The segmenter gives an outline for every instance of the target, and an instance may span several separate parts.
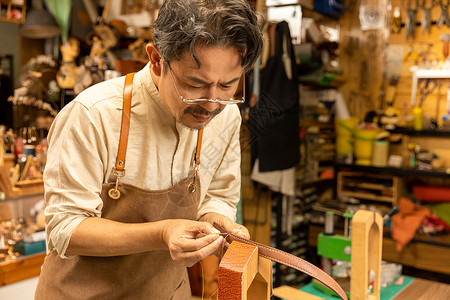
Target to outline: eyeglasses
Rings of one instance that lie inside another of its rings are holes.
[[[184,98],[180,93],[176,84],[174,76],[172,70],[172,69],[169,65],[169,69],[174,86],[177,93],[181,101],[182,101],[187,104],[196,104],[210,102],[222,104],[226,105],[227,104],[236,104],[243,103],[245,100],[245,78],[243,74],[243,81],[242,79],[243,84],[242,87],[243,93],[243,97],[240,99],[233,99],[235,98],[227,99],[218,99],[220,98],[215,99],[199,98],[198,99]]]

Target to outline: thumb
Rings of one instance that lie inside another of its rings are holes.
[[[235,225],[231,232],[236,235],[245,239],[250,239],[250,235],[248,229],[245,227],[241,225]]]

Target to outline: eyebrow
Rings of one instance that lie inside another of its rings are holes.
[[[192,81],[200,84],[204,84],[207,85],[211,83],[206,81],[205,81],[196,77],[190,76],[189,76],[186,78]],[[240,80],[241,76],[239,76],[225,83],[220,83],[223,85],[228,85],[233,83],[239,80]]]

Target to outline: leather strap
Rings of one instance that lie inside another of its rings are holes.
[[[246,239],[240,237],[232,233],[227,232],[224,227],[214,222],[214,227],[218,229],[221,233],[225,233],[225,240],[229,243],[236,241],[252,245],[258,247],[258,252],[261,257],[280,263],[300,271],[316,279],[331,289],[343,300],[347,300],[347,297],[345,293],[336,281],[326,273],[312,264],[298,257],[275,248]]]
[[[132,96],[132,85],[134,73],[130,73],[126,75],[123,96],[123,106],[121,127],[119,144],[117,157],[116,160],[115,171],[122,172],[122,174],[125,170],[125,160],[127,148],[129,128],[130,126],[131,102]]]
[[[200,157],[202,141],[203,133],[203,128],[202,128],[198,130],[198,135],[196,151],[194,161],[195,166],[198,167],[200,166]]]

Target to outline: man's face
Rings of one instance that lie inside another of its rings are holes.
[[[190,128],[197,129],[203,128],[216,115],[222,111],[225,105],[212,102],[208,102],[196,104],[187,104],[183,102],[180,96],[186,99],[230,99],[236,91],[243,71],[240,53],[234,48],[226,47],[208,47],[205,46],[196,48],[196,54],[200,61],[200,69],[191,54],[187,53],[182,60],[170,62],[170,70],[164,70],[159,78],[158,87],[162,101],[176,118],[179,121],[184,125]]]

